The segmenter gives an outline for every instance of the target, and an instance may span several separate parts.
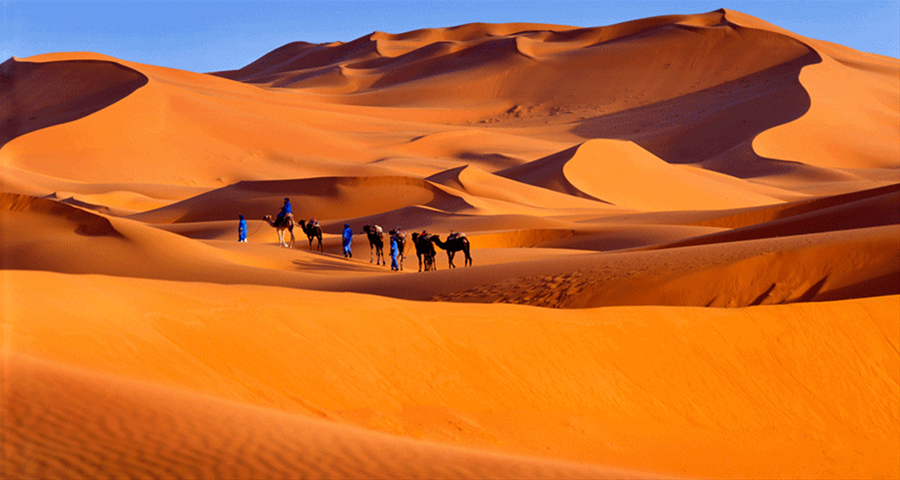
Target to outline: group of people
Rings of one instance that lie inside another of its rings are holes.
[[[406,234],[399,226],[389,232],[390,242],[390,254],[392,259],[391,268],[394,272],[400,270],[400,259],[402,255],[402,250],[405,243]],[[343,251],[345,258],[352,258],[351,246],[353,237],[353,231],[349,224],[345,223],[342,233],[342,239]],[[380,226],[374,226],[377,230],[376,234],[380,236],[383,232]]]
[[[390,232],[390,249],[392,261],[391,270],[399,270],[398,257],[402,254],[400,250],[405,241],[406,234],[398,227]],[[351,243],[352,245],[353,232],[348,223],[345,223],[342,235],[343,254],[345,258],[352,258]],[[275,222],[276,226],[282,223],[286,217],[292,217],[292,207],[289,198],[284,198],[284,203],[276,218]],[[239,224],[238,228],[239,242],[243,243],[247,243],[247,223],[243,215],[239,215]]]

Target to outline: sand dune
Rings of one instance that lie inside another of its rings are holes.
[[[2,464],[4,473],[17,478],[116,478],[137,475],[201,478],[605,478],[613,479],[656,478],[654,474],[495,454],[408,440],[303,417],[93,373],[22,357],[3,358],[6,386],[2,405],[5,429]]]
[[[896,464],[897,356],[898,297],[731,310],[622,308],[580,311],[501,305],[472,309],[464,305],[404,302],[378,297],[288,290],[283,288],[197,284],[186,290],[181,282],[6,271],[7,292],[23,300],[4,317],[11,352],[139,380],[342,423],[350,423],[419,439],[606,465],[643,466],[644,471],[673,472],[690,476],[890,476]],[[175,421],[212,422],[203,401],[163,411]],[[121,400],[100,403],[125,418],[133,387],[156,396],[165,394],[149,385],[111,389]],[[43,314],[35,319],[23,301],[40,302],[36,284],[59,292],[59,303],[34,303]],[[243,422],[214,422],[240,428],[235,436],[214,434],[210,437],[244,439],[269,419]],[[292,442],[268,440],[245,440],[262,455],[276,455]],[[201,430],[174,424],[186,446],[202,448]],[[336,455],[381,456],[327,443],[319,447]],[[85,316],[82,305],[93,305],[101,297],[109,308]],[[449,469],[453,457],[447,455],[432,466]],[[230,462],[256,462],[253,453]],[[716,455],[687,455],[697,448]],[[237,406],[226,408],[233,415],[245,415]],[[821,448],[837,442],[854,448]]]
[[[632,210],[684,210],[703,209],[710,205],[716,205],[722,208],[777,203],[777,199],[753,192],[756,188],[750,184],[743,192],[733,183],[724,185],[706,176],[701,176],[667,163],[633,143],[608,140],[590,140],[574,148],[528,164],[504,170],[501,175],[527,183],[533,183],[543,187],[577,196],[596,199]]]
[[[17,478],[175,477],[180,478],[895,478],[900,476],[900,353],[900,90],[900,62],[794,34],[762,20],[726,9],[701,14],[661,16],[605,26],[482,23],[395,33],[377,31],[349,42],[288,44],[237,70],[200,75],[86,52],[62,52],[5,61],[0,68],[0,315],[3,370],[2,472]],[[373,263],[363,224],[440,235],[465,232],[474,266],[449,270],[448,254],[438,247],[435,271],[421,273],[410,234],[402,272]],[[288,196],[296,219],[320,221],[325,252],[316,252],[298,227],[294,248],[279,248],[276,231],[261,219],[275,214]],[[343,257],[341,236],[345,223],[354,231],[352,259]],[[237,243],[238,214],[248,219],[248,243]]]

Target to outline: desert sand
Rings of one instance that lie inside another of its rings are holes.
[[[0,366],[0,473],[11,478],[899,478],[900,462],[900,61],[803,37],[737,11],[721,10],[703,14],[665,16],[594,28],[536,24],[474,24],[393,34],[378,31],[347,43],[284,45],[239,70],[197,74],[81,51],[8,59],[0,68]],[[436,271],[420,272],[410,234],[426,231],[445,240],[451,231],[466,232],[473,266],[437,248]],[[363,225],[402,228],[408,235],[403,271],[372,263]],[[325,252],[316,251],[298,225],[292,248],[284,248],[263,216],[276,214],[288,196],[296,219],[318,219]],[[341,233],[345,222],[355,231],[352,259],[342,256]],[[237,243],[239,214],[248,219],[248,243]]]

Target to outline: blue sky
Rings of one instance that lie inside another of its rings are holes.
[[[396,34],[421,28],[453,26],[473,22],[531,22],[596,27],[657,15],[702,13],[724,7],[750,14],[796,33],[895,58],[900,57],[900,0],[873,1],[859,0],[704,0],[692,1],[670,0],[405,0],[213,1],[198,0],[92,1],[0,0],[0,62],[12,56],[21,58],[44,53],[75,51],[97,52],[126,60],[199,72],[205,72],[240,68],[279,46],[295,41],[320,42],[350,41],[377,30]]]

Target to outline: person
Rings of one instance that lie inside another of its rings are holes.
[[[353,233],[351,228],[350,228],[349,224],[345,223],[342,237],[343,241],[343,245],[344,253],[345,258],[352,258],[351,245]]]
[[[398,248],[397,239],[395,235],[390,235],[390,249],[392,261],[391,269],[394,271],[399,271],[398,260]]]
[[[239,223],[239,242],[246,243],[247,241],[247,224],[245,219],[243,215],[239,215],[240,218]]]
[[[282,208],[278,215],[275,223],[277,225],[284,220],[284,218],[288,216],[292,216],[292,210],[289,198],[284,198],[284,203]]]

